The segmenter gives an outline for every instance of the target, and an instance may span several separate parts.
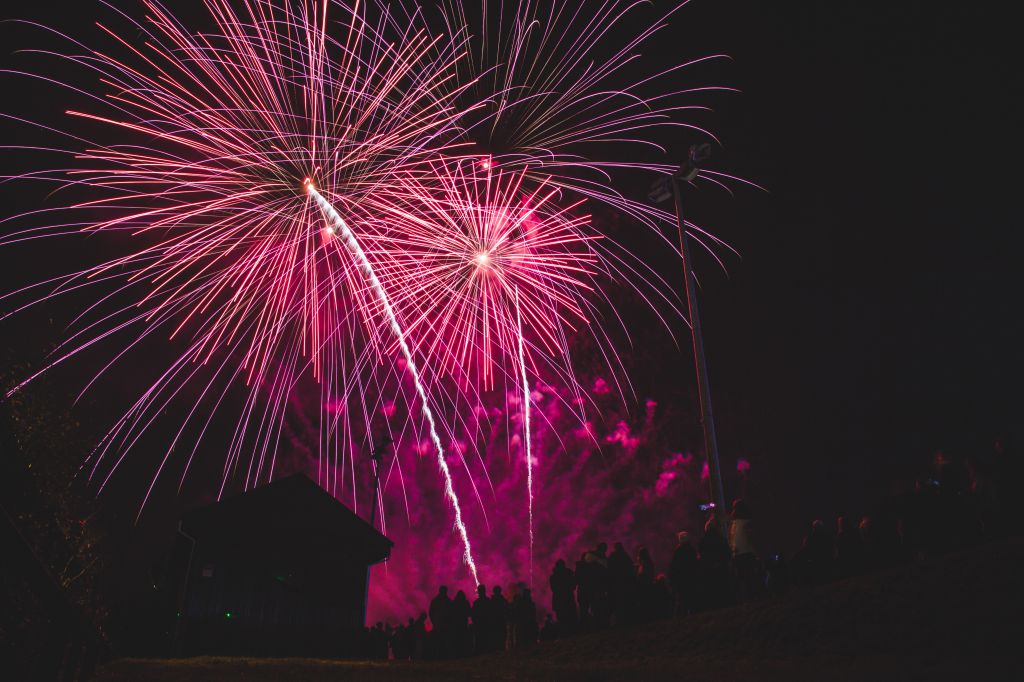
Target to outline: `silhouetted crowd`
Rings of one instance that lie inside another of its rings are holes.
[[[680,531],[666,572],[659,574],[648,550],[641,546],[631,556],[620,542],[609,551],[606,542],[582,553],[573,567],[560,558],[550,573],[551,610],[540,627],[531,591],[519,583],[506,596],[498,585],[489,593],[481,584],[472,603],[461,589],[452,599],[443,585],[430,603],[428,611],[400,626],[378,623],[366,632],[367,656],[372,658],[445,659],[519,648],[577,633],[696,613],[781,594],[793,588],[819,585],[968,547],[979,542],[1016,533],[1023,527],[1022,507],[1015,499],[1023,471],[1021,461],[998,441],[991,455],[957,460],[937,451],[927,475],[917,480],[912,490],[888,498],[876,513],[855,520],[840,515],[832,528],[819,518],[809,524],[800,547],[788,560],[779,554],[762,555],[753,512],[747,501],[735,499],[727,516],[710,510],[700,538],[694,540],[687,531]]]
[[[495,586],[488,597],[485,585],[479,585],[475,601],[471,604],[464,591],[458,591],[454,598],[449,597],[447,587],[442,585],[430,603],[428,612],[421,613],[418,618],[409,618],[405,625],[391,626],[380,622],[366,632],[367,653],[371,658],[420,659],[446,659],[518,648],[538,641],[537,609],[528,588],[517,586],[511,598],[506,598],[500,586]],[[430,628],[426,627],[429,613]]]

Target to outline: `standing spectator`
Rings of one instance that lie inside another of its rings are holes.
[[[653,584],[656,577],[654,569],[654,564],[649,551],[646,547],[641,546],[637,550],[637,555],[635,563],[635,573],[638,584]]]
[[[880,549],[878,545],[873,519],[869,516],[865,515],[861,519],[858,525],[858,533],[860,537],[864,553],[865,570],[872,571],[885,567],[880,554]]]
[[[426,647],[427,633],[426,628],[427,614],[422,612],[414,623],[412,634],[412,648],[411,657],[415,660],[424,660],[426,653]]]
[[[529,644],[536,644],[539,637],[539,626],[537,620],[537,614],[536,605],[532,598],[532,592],[529,588],[525,588],[523,594],[523,604],[522,608],[523,618],[523,632],[525,641]]]
[[[677,535],[677,544],[670,561],[668,578],[674,595],[674,615],[681,616],[695,612],[697,605],[697,599],[700,567],[698,554],[690,542],[688,532],[680,531]]]
[[[392,635],[391,644],[392,654],[395,660],[408,660],[411,655],[411,646],[412,629],[414,625],[414,619],[408,618],[408,625],[399,624]]]
[[[594,589],[594,564],[587,562],[588,552],[584,552],[576,564],[575,576],[577,583],[577,595],[579,622],[582,627],[586,627],[592,621],[592,593]]]
[[[635,569],[621,542],[616,542],[612,553],[608,556],[608,594],[611,616],[616,625],[629,621],[631,617],[630,611],[635,601]]]
[[[644,547],[639,547],[635,566],[637,591],[637,600],[639,607],[639,616],[642,621],[650,621],[653,617],[656,609],[654,584],[656,577],[653,561],[648,550]]]
[[[581,562],[577,564],[577,578],[581,625],[585,627],[599,626],[603,624],[604,618],[607,613],[607,561],[600,548],[607,547],[602,544],[598,548],[584,553]]]
[[[539,633],[539,639],[541,642],[552,641],[558,638],[559,634],[559,627],[554,621],[551,613],[546,614],[544,623]]]
[[[475,653],[480,654],[490,650],[491,617],[492,607],[490,599],[486,596],[486,585],[480,584],[477,588],[477,598],[472,605],[471,614],[473,625],[473,634],[475,646]]]
[[[657,575],[654,581],[652,591],[653,599],[651,613],[652,619],[664,619],[672,616],[673,610],[673,597],[667,576],[663,573]]]
[[[832,572],[833,550],[833,543],[820,519],[816,519],[812,523],[802,545],[793,558],[794,575],[797,585],[818,585],[823,584],[829,580]]]
[[[429,614],[432,628],[431,635],[431,641],[434,654],[436,658],[444,659],[450,656],[449,646],[451,638],[452,613],[453,607],[451,599],[447,595],[447,586],[440,586],[438,593],[431,602],[429,606]]]
[[[509,614],[506,638],[506,649],[511,650],[519,648],[519,641],[520,631],[519,626],[521,595],[514,584],[511,591],[512,595],[509,607]]]
[[[705,525],[704,534],[699,544],[699,553],[701,558],[702,580],[705,590],[704,608],[717,608],[730,604],[732,600],[732,593],[729,574],[730,550],[729,544],[722,535],[716,515],[712,514]]]
[[[522,592],[516,595],[513,601],[512,612],[512,624],[510,641],[512,648],[519,648],[536,644],[538,633],[536,617],[536,607],[529,589],[525,588]]]
[[[795,586],[805,586],[811,584],[811,577],[812,573],[810,551],[808,546],[810,535],[809,531],[804,536],[798,549],[794,554],[790,562],[791,566],[793,582]]]
[[[761,579],[759,562],[753,540],[753,535],[751,527],[752,519],[752,513],[750,507],[742,499],[736,499],[733,503],[730,516],[729,531],[729,543],[741,601],[746,601],[759,595],[762,584]]]
[[[552,596],[552,609],[556,615],[559,628],[563,633],[575,629],[576,623],[576,608],[573,593],[576,587],[576,576],[566,565],[564,560],[560,559],[556,563],[549,580]]]
[[[588,553],[588,562],[593,563],[592,578],[592,602],[591,606],[594,617],[594,623],[600,627],[607,624],[610,612],[608,592],[608,571],[607,544],[601,541],[592,552]]]
[[[865,565],[864,546],[860,535],[856,529],[851,528],[848,517],[841,516],[837,519],[836,550],[836,575],[843,578],[858,575],[864,571]]]
[[[471,649],[469,633],[469,620],[471,613],[471,606],[464,591],[459,590],[452,602],[451,621],[449,641],[449,651],[455,656],[461,657],[469,654]]]
[[[388,657],[388,650],[389,636],[385,628],[385,624],[381,621],[376,623],[374,627],[370,631],[370,649],[372,658],[386,660]]]
[[[501,651],[505,650],[507,638],[507,630],[510,612],[509,603],[502,594],[502,588],[494,585],[490,599],[491,603],[491,636],[490,638],[492,651]]]

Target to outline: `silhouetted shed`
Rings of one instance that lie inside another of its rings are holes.
[[[349,656],[357,653],[364,623],[370,566],[387,559],[394,544],[304,475],[297,474],[220,502],[185,513],[179,527],[183,553],[189,556],[179,592],[178,651],[183,654],[226,653],[261,655]]]

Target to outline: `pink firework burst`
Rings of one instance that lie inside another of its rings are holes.
[[[99,475],[102,487],[164,410],[187,396],[193,403],[157,465],[146,498],[171,461],[180,439],[194,433],[196,446],[181,463],[182,483],[198,446],[232,389],[244,385],[245,397],[224,463],[221,490],[241,470],[246,488],[272,476],[289,396],[306,374],[320,384],[325,404],[349,403],[353,410],[322,415],[318,470],[323,484],[337,492],[346,464],[355,480],[354,453],[371,419],[356,399],[387,382],[378,375],[379,351],[388,329],[377,294],[359,260],[334,248],[333,227],[307,189],[314,183],[352,226],[376,224],[376,191],[400,174],[413,175],[457,138],[456,118],[465,113],[451,106],[461,89],[450,85],[463,51],[461,39],[447,39],[381,10],[373,21],[362,8],[334,2],[248,2],[241,13],[227,0],[206,0],[213,32],[190,32],[160,3],[145,1],[146,22],[115,16],[140,42],[102,24],[111,46],[66,58],[99,74],[105,93],[97,96],[68,84],[92,103],[67,114],[100,126],[95,141],[72,136],[71,167],[23,178],[86,187],[91,198],[65,207],[56,227],[9,233],[3,243],[81,233],[112,234],[127,253],[5,297],[15,310],[82,290],[97,292],[43,372],[101,343],[123,344],[92,382],[155,336],[173,340],[182,350],[108,432],[91,459],[90,476]]]
[[[598,258],[591,245],[600,238],[589,231],[589,216],[578,213],[581,201],[565,205],[558,203],[561,191],[545,183],[524,183],[524,173],[491,168],[472,158],[433,163],[432,185],[426,186],[408,177],[381,213],[392,229],[387,256],[391,259],[389,275],[395,305],[434,372],[445,372],[455,377],[461,387],[492,388],[496,377],[518,363],[519,317],[527,339],[526,361],[535,371],[538,363],[563,363],[568,357],[567,339],[588,321],[587,296],[594,292],[593,278]]]
[[[574,377],[570,341],[581,331],[593,338],[619,390],[628,380],[598,309],[607,302],[602,288],[612,283],[632,286],[669,327],[681,317],[675,292],[627,239],[609,238],[590,222],[585,202],[604,203],[653,228],[675,217],[617,191],[614,176],[671,172],[656,135],[682,127],[710,136],[691,116],[712,86],[680,86],[676,77],[720,54],[657,67],[639,79],[625,69],[684,2],[673,3],[650,22],[634,22],[642,2],[487,3],[473,19],[461,3],[444,3],[439,15],[414,3],[346,3],[339,0],[204,0],[210,31],[192,31],[157,0],[141,0],[145,21],[111,9],[117,29],[100,24],[109,44],[93,51],[72,40],[66,57],[100,86],[58,83],[86,102],[69,110],[77,132],[49,131],[67,140],[67,168],[17,177],[87,192],[85,199],[6,221],[49,219],[48,226],[6,232],[0,244],[85,235],[109,239],[116,252],[67,274],[3,296],[4,316],[56,298],[91,295],[42,372],[99,348],[114,348],[86,388],[161,343],[176,353],[166,364],[137,363],[153,370],[142,389],[98,445],[86,470],[104,486],[167,411],[177,409],[142,505],[160,478],[178,467],[180,488],[197,460],[200,443],[229,426],[218,492],[236,477],[247,488],[272,477],[299,393],[319,393],[320,413],[297,440],[316,440],[315,465],[321,485],[358,508],[357,456],[380,432],[379,414],[403,451],[432,451],[470,570],[476,574],[457,495],[461,466],[485,516],[487,489],[476,482],[464,453],[474,452],[489,485],[485,452],[495,444],[470,432],[490,429],[484,393],[502,393],[505,413],[522,415],[519,429],[506,429],[506,452],[522,442],[532,506],[531,382],[558,384],[556,403],[583,424],[593,396]],[[725,244],[693,224],[690,234],[714,254]],[[394,457],[384,480],[404,479],[401,457]],[[721,185],[732,177],[704,170],[697,179]],[[438,15],[444,31],[428,25]]]

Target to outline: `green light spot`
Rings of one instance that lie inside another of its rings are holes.
[[[226,611],[225,616],[229,620],[232,616],[231,612],[227,612]]]

